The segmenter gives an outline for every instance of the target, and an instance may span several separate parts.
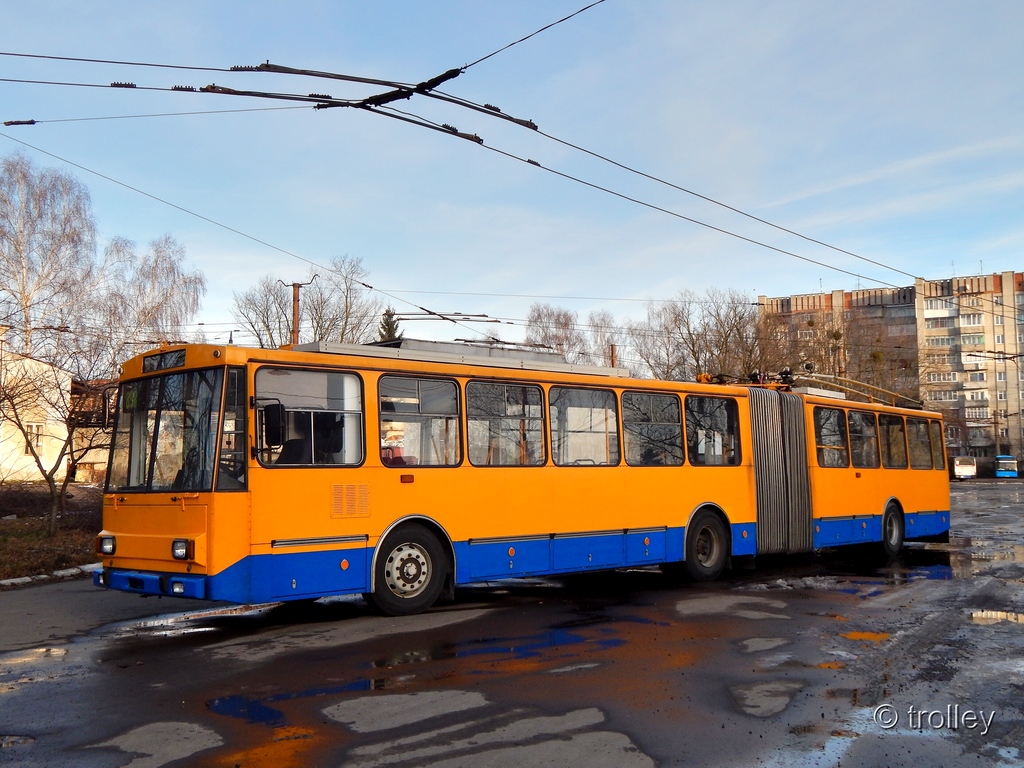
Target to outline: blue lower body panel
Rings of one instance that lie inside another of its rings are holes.
[[[731,525],[732,553],[735,556],[755,555],[757,547],[757,528],[755,523],[737,524]]]
[[[815,520],[812,540],[814,549],[829,547],[881,541],[881,516],[876,516],[855,517],[835,519],[821,518]]]
[[[198,598],[246,604],[370,592],[373,548],[350,549],[248,556],[215,576],[167,573],[108,568],[93,575],[95,585],[139,594]],[[456,565],[455,584],[462,584],[497,579],[611,569],[681,561],[684,556],[685,527],[667,527],[577,534],[465,541],[454,543]],[[731,525],[732,555],[753,555],[756,551],[756,524]]]
[[[243,559],[221,573],[212,576],[172,573],[148,572],[107,568],[94,574],[93,580],[96,585],[138,594],[206,599],[246,604],[313,598],[331,595],[358,594],[369,591],[371,549],[353,549],[252,556]]]
[[[905,517],[905,538],[910,539],[934,536],[948,533],[950,526],[950,511],[936,511],[930,512],[909,513]]]
[[[814,521],[813,545],[815,549],[827,547],[882,541],[882,516],[867,516],[836,519],[819,518]],[[911,539],[934,536],[948,532],[950,516],[949,511],[930,511],[904,514],[904,539]]]
[[[681,560],[683,555],[684,527],[600,532],[585,534],[534,536],[536,537],[476,540],[455,543],[456,565],[456,583],[469,583],[494,579],[567,573],[645,565],[655,565],[665,562]]]
[[[199,575],[134,571],[115,569],[105,569],[93,573],[93,583],[98,586],[146,595],[171,596],[203,599],[207,597],[206,590],[207,577]]]

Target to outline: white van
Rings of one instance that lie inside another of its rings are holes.
[[[960,481],[976,477],[977,473],[976,458],[971,456],[956,456],[953,460],[953,477]]]

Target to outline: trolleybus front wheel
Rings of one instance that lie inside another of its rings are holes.
[[[712,512],[706,510],[696,513],[686,531],[685,559],[683,565],[688,576],[695,581],[711,581],[717,578],[724,570],[728,557],[728,539],[726,530],[720,518]]]
[[[448,559],[436,537],[424,526],[414,523],[407,523],[399,526],[387,536],[380,548],[374,569],[374,585],[369,597],[379,610],[387,615],[395,616],[413,614],[429,608],[437,599],[441,593],[448,568]]]
[[[884,555],[890,558],[899,555],[903,547],[905,531],[903,514],[895,504],[890,503],[883,514],[882,523],[882,550]]]

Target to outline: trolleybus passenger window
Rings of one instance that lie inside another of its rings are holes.
[[[847,440],[847,433],[846,414],[844,410],[831,408],[814,407],[814,421],[817,452],[817,459],[819,467],[849,467]]]
[[[685,398],[685,423],[689,461],[693,465],[732,465],[739,464],[741,456],[739,439],[738,410],[736,401],[730,398],[690,395]]]
[[[909,418],[906,421],[910,463],[912,469],[932,469],[932,462],[928,423],[925,419]]]
[[[384,376],[379,380],[381,460],[387,466],[457,466],[461,461],[461,446],[459,435],[458,391],[455,382],[444,380]]]
[[[552,453],[555,464],[565,466],[596,465],[617,465],[619,461],[619,445],[615,394],[611,391],[552,387],[549,393]]]
[[[945,470],[945,451],[943,437],[943,432],[941,423],[937,421],[930,421],[931,448],[933,465],[935,469]]]
[[[879,419],[882,461],[883,467],[890,468],[907,468],[907,453],[904,422],[902,417],[894,414],[880,414]]]
[[[857,411],[850,411],[848,415],[851,462],[855,468],[878,468],[880,463],[876,419],[875,414]]]
[[[626,463],[633,466],[677,466],[683,464],[684,458],[680,402],[678,396],[648,393],[626,392],[622,396],[624,444]]]
[[[256,386],[258,453],[261,463],[282,466],[359,465],[363,460],[364,452],[363,423],[363,402],[360,381],[354,374],[334,372],[269,368],[262,368],[256,372]],[[276,446],[264,444],[265,433],[262,428],[265,406],[271,403],[283,405],[285,416],[283,445]]]
[[[473,381],[466,387],[468,423],[468,454],[471,463],[478,466],[515,466],[542,465],[545,461],[543,438],[543,396],[540,387]]]

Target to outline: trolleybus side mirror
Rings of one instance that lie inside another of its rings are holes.
[[[280,403],[271,403],[264,406],[263,431],[264,445],[270,447],[277,447],[283,445],[284,441],[284,433],[286,418],[284,405]]]

